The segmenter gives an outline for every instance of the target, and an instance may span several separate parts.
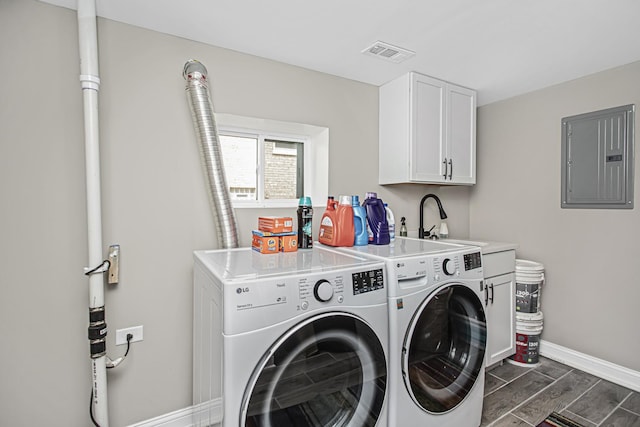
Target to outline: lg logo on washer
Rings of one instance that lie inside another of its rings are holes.
[[[243,287],[245,288],[240,287],[236,289],[236,293],[239,294],[246,293],[250,291],[249,287]]]

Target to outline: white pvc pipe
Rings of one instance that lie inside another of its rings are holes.
[[[78,21],[80,64],[80,80],[83,93],[84,111],[87,217],[88,229],[88,268],[94,268],[103,262],[101,204],[98,104],[99,78],[96,13],[95,0],[78,0]],[[91,359],[92,365],[91,369],[93,393],[93,417],[100,427],[108,427],[107,381],[106,370],[106,353],[98,357]],[[102,274],[90,274],[89,279],[89,309],[104,307],[104,286]]]

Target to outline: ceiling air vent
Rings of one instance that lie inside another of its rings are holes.
[[[415,55],[415,52],[405,49],[380,41],[376,41],[376,42],[362,51],[362,53],[371,56],[373,56],[396,63],[399,63]]]

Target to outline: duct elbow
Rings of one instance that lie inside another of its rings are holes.
[[[206,67],[200,62],[196,60],[192,59],[186,62],[184,66],[183,73],[183,77],[186,81],[193,79],[206,79],[208,74]]]

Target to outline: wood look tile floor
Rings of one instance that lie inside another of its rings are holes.
[[[587,427],[640,427],[640,393],[631,390],[546,358],[542,358],[538,367],[522,367],[507,363],[490,369],[486,372],[482,427],[535,426],[542,421],[549,413],[556,411]]]

